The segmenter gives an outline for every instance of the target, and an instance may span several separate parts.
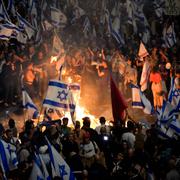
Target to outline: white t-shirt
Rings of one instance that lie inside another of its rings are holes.
[[[96,150],[94,149],[98,149],[98,147],[96,143],[94,141],[94,145],[91,140],[88,144],[83,144],[81,149],[80,150],[80,155],[86,158],[90,158],[94,156],[95,154],[96,156],[96,151],[95,153]]]

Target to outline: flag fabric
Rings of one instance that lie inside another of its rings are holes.
[[[78,19],[83,16],[85,15],[85,11],[77,5],[75,5],[73,9],[73,17],[71,21],[72,24]]]
[[[135,108],[143,109],[144,113],[149,114],[153,114],[154,112],[153,106],[152,106],[150,102],[146,97],[143,92],[141,92],[140,88],[136,85],[131,84],[132,92],[132,107]]]
[[[69,101],[69,90],[68,85],[60,81],[56,80],[50,80],[48,86],[47,94],[42,106],[54,109],[66,111],[71,111],[69,110],[74,109],[74,107]]]
[[[17,169],[18,164],[16,152],[16,148],[12,145],[8,143],[7,144],[4,140],[0,139],[0,161],[2,165],[2,168],[4,172],[2,173],[5,173],[15,169]]]
[[[174,29],[174,23],[173,23],[169,26],[166,25],[163,30],[163,39],[166,47],[169,48],[173,47],[176,43],[177,42],[176,37],[176,35]]]
[[[143,93],[140,91],[141,100],[143,105],[144,109],[143,108],[144,113],[149,114],[153,114],[154,110],[152,105],[150,101],[148,100],[144,94],[145,93]]]
[[[171,81],[171,86],[168,97],[168,101],[171,103],[174,108],[174,109],[177,113],[180,112],[180,89],[176,88],[175,84],[175,80],[172,76]]]
[[[0,0],[0,20],[4,20],[10,22],[10,19],[6,9],[4,5],[3,0]]]
[[[51,21],[53,25],[60,28],[64,28],[65,27],[67,23],[67,19],[66,15],[59,10],[59,9],[53,7],[49,8],[51,9]]]
[[[119,17],[115,17],[113,23],[109,14],[109,26],[110,32],[111,34],[118,43],[120,47],[124,45],[125,43],[125,42],[120,32],[120,19]]]
[[[34,35],[36,31],[34,27],[25,19],[22,17],[21,16],[18,12],[17,15],[17,19],[19,24],[19,28],[20,28],[26,32],[29,39],[31,39]]]
[[[150,73],[150,69],[151,70],[149,62],[146,60],[144,63],[142,71],[140,83],[141,87],[141,91],[143,92],[147,89],[148,81]]]
[[[174,134],[178,134],[176,135],[180,136],[180,121],[178,118],[177,120],[175,116],[174,115],[173,119],[170,124],[169,127],[174,133]]]
[[[155,12],[156,16],[159,18],[161,18],[163,15],[165,7],[165,0],[153,0],[153,5]]]
[[[5,25],[1,24],[0,27],[0,39],[5,40],[9,40],[10,39],[13,32],[13,29],[11,29],[3,26]]]
[[[64,44],[63,43],[57,34],[55,34],[53,38],[53,42],[52,53],[53,56],[57,56],[57,57],[64,53]]]
[[[123,96],[117,87],[113,79],[112,80],[112,76],[110,81],[111,87],[111,97],[112,109],[114,121],[116,121],[116,122],[120,120],[123,120],[124,116],[124,112],[127,108],[128,107],[126,102]]]
[[[33,102],[31,98],[25,90],[23,89],[22,91],[23,105],[24,108],[27,109],[29,119],[30,118],[35,119],[37,118],[39,114],[38,109],[34,103]]]
[[[6,23],[0,25],[0,39],[9,40],[9,39],[14,37],[15,39],[17,36],[17,34],[22,30],[15,25],[9,22]]]
[[[140,94],[140,90],[138,86],[131,84],[132,92],[132,107],[135,108],[143,109],[143,105]]]
[[[17,34],[17,38],[16,36],[17,41],[23,44],[26,44],[28,39],[27,35],[25,33],[21,32],[20,32]]]
[[[149,55],[149,54],[143,43],[141,41],[140,45],[138,55],[139,56],[142,61],[143,59],[143,58]]]
[[[50,159],[52,172],[53,177],[58,176],[62,178],[60,179],[67,180],[75,180],[75,178],[73,174],[72,173],[70,168],[66,162],[62,157],[50,143],[46,137],[46,139],[48,147],[48,151]]]
[[[41,169],[41,162],[40,161],[36,156],[33,163],[33,166],[31,174],[29,180],[46,180],[44,176],[43,171]]]

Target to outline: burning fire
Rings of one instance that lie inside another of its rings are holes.
[[[89,117],[91,121],[91,127],[94,128],[98,125],[99,125],[98,119],[94,116],[89,113],[88,110],[87,110],[83,107],[82,107],[79,105],[77,105],[76,108],[76,119],[80,121],[82,126],[82,118],[85,117]]]
[[[51,58],[50,63],[57,62],[58,59],[57,58],[59,57],[55,56],[51,56]]]

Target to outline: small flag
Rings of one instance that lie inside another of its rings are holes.
[[[140,94],[140,90],[138,86],[132,84],[131,86],[132,90],[132,107],[135,108],[143,109],[143,105]]]
[[[147,89],[148,81],[150,73],[150,69],[151,70],[149,62],[146,60],[144,63],[142,72],[141,77],[140,83],[141,87],[141,91],[143,92]]]
[[[33,102],[29,95],[28,94],[25,90],[22,90],[23,105],[24,108],[27,109],[29,119],[30,118],[35,119],[37,118],[39,114],[38,110],[36,106]]]
[[[169,48],[173,47],[176,43],[177,42],[175,33],[174,28],[174,23],[173,23],[169,26],[166,25],[164,28],[163,33],[163,39],[165,44],[167,48]]]
[[[139,56],[142,61],[143,59],[143,58],[149,55],[149,54],[145,47],[143,43],[141,41],[140,45],[138,55]]]

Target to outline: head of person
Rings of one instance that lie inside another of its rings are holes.
[[[75,129],[80,129],[81,125],[80,126],[80,121],[76,121],[75,125]]]
[[[129,131],[133,131],[134,129],[134,123],[130,121],[127,122],[127,127]]]
[[[68,124],[69,119],[66,117],[65,116],[62,120],[64,126],[67,126]]]
[[[105,125],[106,121],[105,117],[101,117],[100,116],[99,121],[101,125]]]
[[[89,117],[84,117],[83,120],[83,126],[87,128],[90,128],[90,122],[91,124],[90,119]]]
[[[5,131],[7,139],[11,139],[13,137],[13,133],[11,129],[8,129]]]

